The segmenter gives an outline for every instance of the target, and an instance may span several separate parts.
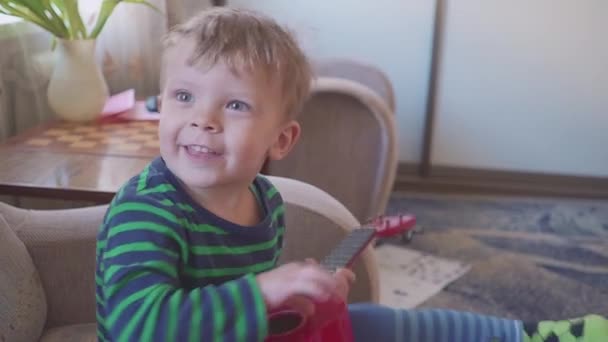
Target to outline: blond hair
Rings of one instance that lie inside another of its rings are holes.
[[[294,36],[272,19],[253,11],[223,7],[217,7],[204,11],[182,24],[175,27],[167,34],[164,40],[164,52],[183,41],[188,40],[194,43],[194,51],[188,62],[194,64],[201,61],[211,66],[220,61],[227,64],[231,68],[237,70],[243,69],[249,72],[262,72],[265,77],[269,77],[280,82],[279,86],[282,92],[282,100],[285,111],[290,117],[294,117],[301,111],[305,101],[309,94],[312,75],[311,67],[307,58],[296,42]],[[164,77],[161,72],[161,85],[164,84]]]

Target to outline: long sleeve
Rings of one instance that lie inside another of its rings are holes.
[[[180,259],[188,256],[188,247],[183,234],[172,227],[172,223],[179,223],[180,218],[167,209],[136,197],[115,203],[107,214],[105,226],[105,237],[98,242],[98,284],[102,286],[97,299],[103,308],[103,317],[97,317],[103,327],[105,338],[116,341],[262,341],[267,334],[267,323],[266,310],[260,290],[253,274],[249,273],[216,286],[212,285],[202,287],[184,288],[179,276],[184,272]]]

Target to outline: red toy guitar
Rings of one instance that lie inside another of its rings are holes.
[[[269,314],[269,334],[265,342],[319,342],[323,341],[340,342],[348,342],[353,341],[352,330],[346,303],[317,303],[314,316],[306,319],[297,312],[292,310],[281,310]],[[388,237],[400,234],[410,240],[415,230],[416,220],[413,215],[399,215],[397,216],[381,216],[373,220],[368,224],[350,232],[326,258],[321,262],[321,266],[332,273],[339,268],[350,267],[356,258],[375,237]]]

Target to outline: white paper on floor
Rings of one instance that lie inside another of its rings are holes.
[[[414,308],[440,291],[450,283],[462,276],[470,269],[470,265],[460,262],[437,257],[406,248],[387,245],[382,245],[375,249],[379,266],[380,288],[380,302],[385,305],[400,308]]]

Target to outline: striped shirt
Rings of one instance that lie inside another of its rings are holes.
[[[96,257],[96,288],[98,341],[262,341],[267,335],[266,308],[254,275],[274,267],[281,250],[284,227],[284,208],[281,196],[268,180],[261,176],[256,177],[251,187],[263,211],[263,220],[255,226],[245,227],[229,222],[213,214],[194,202],[159,156],[140,173],[122,187],[110,205],[98,234]]]

